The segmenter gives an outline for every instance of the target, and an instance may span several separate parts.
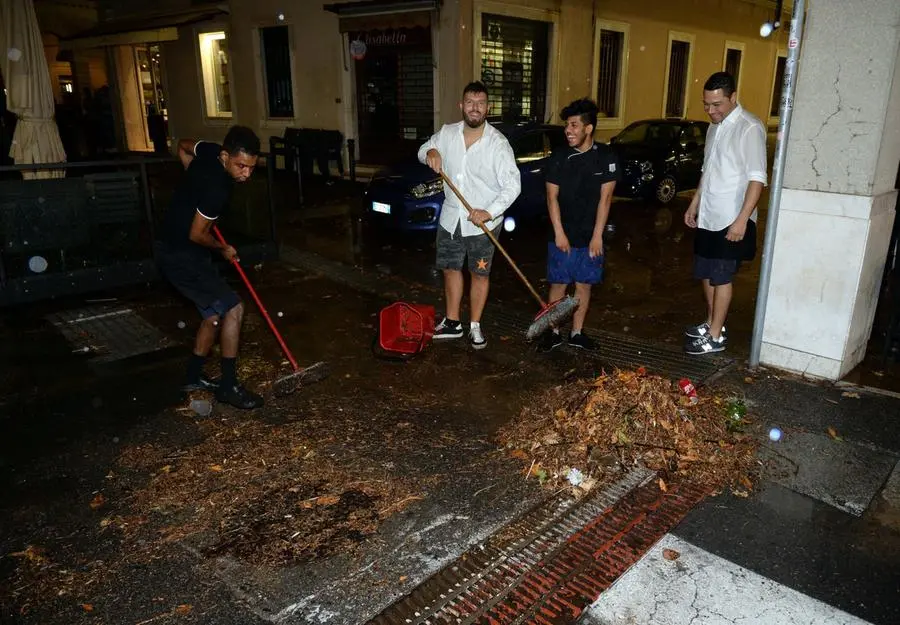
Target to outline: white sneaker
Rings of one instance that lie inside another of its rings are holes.
[[[486,347],[486,340],[481,330],[480,323],[470,323],[469,338],[471,346],[477,350],[482,349]]]

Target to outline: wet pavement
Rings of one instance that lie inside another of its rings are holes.
[[[192,415],[177,387],[196,322],[194,311],[162,285],[131,289],[82,298],[5,311],[0,321],[2,379],[0,390],[0,472],[4,495],[0,511],[0,623],[360,623],[408,592],[441,567],[547,496],[534,481],[523,481],[521,465],[498,451],[493,434],[541,390],[597,371],[597,362],[566,351],[542,358],[513,336],[489,336],[490,348],[475,353],[462,342],[435,346],[409,363],[380,360],[371,351],[378,310],[397,296],[441,293],[429,239],[386,243],[356,229],[348,193],[341,200],[284,215],[285,243],[355,267],[376,292],[392,278],[408,289],[377,296],[278,262],[257,268],[250,274],[302,362],[326,359],[334,371],[329,379],[248,415],[214,403],[210,417]],[[900,576],[900,507],[897,502],[900,432],[897,399],[810,383],[770,372],[747,372],[738,364],[710,384],[718,393],[743,399],[762,431],[774,425],[784,430],[784,445],[767,445],[787,470],[770,476],[748,500],[722,495],[699,506],[673,533],[720,556],[874,623],[900,623],[896,593]],[[607,282],[597,295],[587,326],[678,347],[680,327],[695,321],[703,301],[689,274],[691,243],[680,217],[688,199],[680,196],[670,209],[619,201],[613,208]],[[101,362],[102,344],[80,353],[48,319],[51,315],[90,306],[130,309],[163,335],[164,341],[129,359]],[[241,372],[266,395],[273,377],[289,370],[259,315],[248,313]],[[759,258],[740,274],[730,331],[733,356],[742,357],[749,342]],[[543,273],[544,230],[524,227],[503,236],[526,273],[538,283]],[[534,304],[500,259],[491,297],[498,307],[534,310]],[[197,527],[198,518],[218,522]]]
[[[681,348],[683,327],[697,323],[705,314],[705,304],[699,285],[692,277],[693,255],[693,232],[683,224],[683,216],[693,193],[684,191],[665,207],[654,202],[614,199],[609,220],[612,227],[605,237],[607,258],[605,283],[594,292],[586,326]],[[287,211],[280,226],[283,241],[302,250],[308,250],[329,259],[395,276],[440,289],[442,284],[440,273],[434,268],[434,233],[384,233],[364,217],[363,182],[357,188],[343,187],[334,202],[305,209]],[[734,296],[728,318],[729,338],[728,355],[745,361],[749,356],[768,207],[768,194],[765,190],[759,204],[757,255],[753,261],[743,264],[735,278]],[[879,307],[864,362],[846,376],[846,383],[900,393],[900,356],[885,360],[882,355],[888,315],[886,304]],[[512,232],[503,232],[500,239],[530,281],[545,295],[548,287],[545,280],[548,225],[534,222],[518,224]],[[489,319],[493,302],[536,313],[536,304],[498,253],[493,267],[491,290],[485,317]]]

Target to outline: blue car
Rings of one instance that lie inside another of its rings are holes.
[[[371,226],[396,231],[435,231],[438,225],[444,196],[442,180],[431,169],[417,161],[409,161],[377,171],[364,193],[364,207],[366,218]],[[553,150],[566,145],[563,127],[530,123],[493,123],[494,127],[503,133],[510,141],[521,175],[521,194],[504,215],[514,218],[519,223],[543,219],[547,214],[544,175],[544,169]]]

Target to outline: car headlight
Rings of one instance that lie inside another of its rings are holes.
[[[430,181],[416,185],[410,189],[410,193],[414,199],[422,199],[436,195],[437,195],[443,192],[443,182],[441,178],[436,178]]]
[[[652,169],[652,163],[649,161],[645,161],[640,163],[640,168],[642,173],[650,172]]]

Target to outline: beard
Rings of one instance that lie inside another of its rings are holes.
[[[464,115],[464,121],[466,125],[470,128],[475,129],[481,127],[485,122],[485,117],[481,117],[476,121],[471,119],[468,115]]]

